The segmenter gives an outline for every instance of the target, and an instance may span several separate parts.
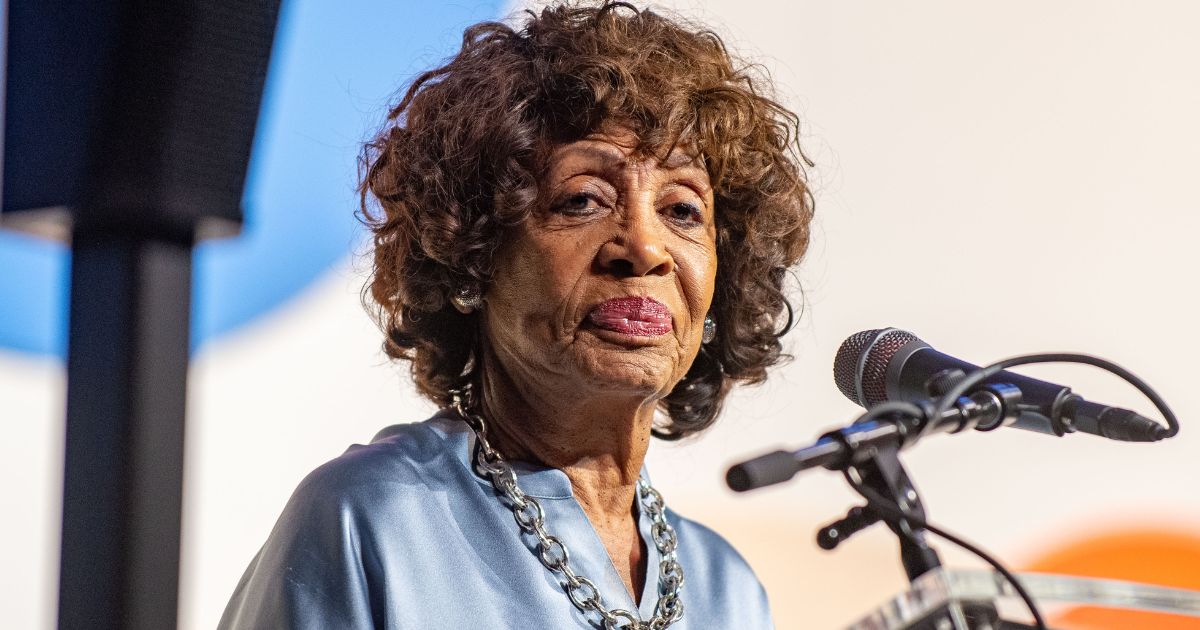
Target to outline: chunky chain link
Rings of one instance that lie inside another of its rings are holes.
[[[563,541],[549,533],[546,527],[544,510],[537,499],[524,493],[518,485],[515,470],[487,441],[487,426],[482,416],[468,411],[470,390],[451,392],[453,408],[475,432],[477,439],[474,461],[476,471],[490,480],[493,486],[505,499],[520,529],[537,539],[537,556],[546,568],[564,578],[562,585],[570,601],[586,615],[593,613],[599,617],[601,630],[664,630],[683,617],[684,607],[679,593],[684,581],[684,572],[676,557],[678,541],[675,531],[666,519],[664,499],[643,477],[638,480],[637,493],[644,511],[651,519],[653,541],[660,555],[658,590],[659,597],[651,620],[643,621],[638,613],[622,609],[607,609],[596,585],[588,578],[578,574],[571,568],[569,551]]]

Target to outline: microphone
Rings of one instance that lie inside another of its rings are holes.
[[[979,367],[935,350],[910,332],[894,328],[860,331],[846,339],[838,350],[834,364],[834,378],[838,388],[850,400],[866,409],[887,401],[919,402],[940,396]],[[1168,429],[1156,422],[1129,410],[1087,401],[1068,387],[1005,371],[1001,371],[978,383],[978,387],[1002,384],[1014,385],[1021,393],[1021,403],[1016,419],[1009,426],[1058,436],[1077,431],[1120,441],[1149,442],[1161,440],[1169,435]],[[977,427],[982,431],[997,428],[999,424]]]

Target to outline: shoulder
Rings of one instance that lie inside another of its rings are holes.
[[[247,569],[237,587],[219,627],[223,629],[270,627],[323,628],[328,627],[371,627],[383,604],[371,597],[383,576],[386,559],[380,556],[379,541],[407,536],[404,519],[424,512],[432,499],[446,492],[428,492],[431,487],[460,483],[467,470],[456,450],[466,451],[467,440],[436,417],[426,422],[389,427],[368,444],[351,446],[345,453],[315,469],[297,486],[263,547]]]
[[[742,628],[773,628],[766,592],[753,570],[740,553],[720,534],[706,526],[668,510],[668,517],[678,536],[679,541],[678,554],[685,573],[685,589],[703,593],[714,599],[707,603],[722,615],[733,613]]]
[[[466,436],[450,427],[442,415],[422,422],[393,425],[380,432],[368,444],[354,444],[338,457],[316,468],[300,482],[290,502],[306,505],[320,504],[326,501],[349,503],[366,500],[373,501],[382,498],[379,490],[397,486],[426,486],[435,485],[460,472],[464,465],[457,450],[466,450]]]
[[[340,518],[366,521],[420,507],[445,495],[450,488],[469,489],[476,484],[469,463],[472,444],[472,432],[463,422],[444,413],[421,422],[393,425],[379,432],[369,443],[352,445],[343,454],[313,470],[299,484],[288,503],[287,510],[336,513]]]
[[[472,446],[470,429],[462,422],[439,415],[426,421],[392,426],[382,431],[369,443],[352,445],[340,456],[316,468],[301,481],[288,501],[268,540],[268,546],[296,547],[301,553],[311,553],[314,543],[322,555],[340,550],[343,556],[357,556],[370,570],[381,547],[400,545],[422,533],[427,526],[423,520],[447,516],[452,512],[451,497],[471,497],[482,492],[482,484],[473,474],[468,463]]]

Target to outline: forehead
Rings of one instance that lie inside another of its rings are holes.
[[[623,128],[609,129],[593,133],[579,140],[554,146],[549,155],[551,168],[583,163],[606,170],[623,170],[629,168],[656,168],[673,171],[679,170],[698,171],[707,175],[703,156],[692,147],[686,144],[677,145],[664,157],[660,151],[648,150],[640,146],[639,138],[632,132]]]

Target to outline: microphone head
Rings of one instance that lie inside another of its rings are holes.
[[[868,408],[887,400],[887,369],[891,360],[899,350],[911,342],[920,340],[910,332],[894,328],[861,331],[846,339],[837,352],[834,363],[834,380],[840,391],[855,404]]]

